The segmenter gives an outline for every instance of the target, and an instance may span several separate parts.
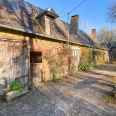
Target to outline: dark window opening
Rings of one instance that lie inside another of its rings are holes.
[[[52,19],[54,18],[54,17],[48,14],[47,13],[47,17],[48,17]]]
[[[40,52],[31,52],[30,55],[30,63],[42,63],[42,53]]]

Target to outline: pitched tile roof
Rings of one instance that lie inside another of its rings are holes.
[[[35,16],[39,13],[43,12],[44,10],[27,2],[23,0],[0,0],[0,26],[5,26],[6,28],[10,28],[12,29],[24,31],[30,33],[36,34],[40,34],[40,35],[55,39],[61,40],[63,41],[67,41],[68,35],[68,28],[67,30],[68,25],[67,23],[59,19],[60,18],[55,19],[55,25],[54,23],[55,30],[54,28],[54,33],[53,35],[49,37],[47,34],[41,27],[35,18]],[[81,30],[76,31],[78,32],[72,32],[74,31],[70,30],[70,36],[69,34],[70,40],[70,42],[73,43],[81,45],[83,45],[98,48],[104,49],[104,48],[97,39],[95,39],[90,35]],[[50,7],[46,9],[45,9],[57,15],[57,13]]]

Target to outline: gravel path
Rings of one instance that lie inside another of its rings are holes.
[[[104,102],[103,95],[110,94],[113,88],[109,86],[107,86],[107,84],[112,84],[113,86],[113,77],[88,73],[78,73],[73,76],[63,78],[63,82],[57,83],[50,82],[42,83],[38,83],[35,88],[36,88],[35,91],[31,91],[27,94],[18,98],[17,98],[12,102],[8,104],[9,103],[0,103],[0,116],[116,116],[116,106],[109,105]],[[104,85],[98,83],[106,83],[106,85],[103,84]]]

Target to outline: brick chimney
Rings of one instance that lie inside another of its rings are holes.
[[[92,35],[95,40],[96,37],[96,29],[92,29]]]
[[[70,22],[70,29],[76,32],[77,32],[79,26],[78,22],[79,24],[79,15],[75,15],[71,17]]]

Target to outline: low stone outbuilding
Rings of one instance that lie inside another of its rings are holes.
[[[95,29],[91,30],[93,35],[90,35],[79,29],[79,15],[72,16],[71,19],[70,24],[67,23],[61,20],[56,12],[50,7],[44,10],[31,4],[26,1],[22,0],[0,0],[0,83],[1,87],[7,87],[10,82],[16,79],[20,78],[26,83],[33,80],[34,82],[38,82],[44,80],[49,80],[50,78],[50,74],[48,62],[44,59],[41,57],[46,53],[48,53],[52,51],[53,53],[57,53],[59,49],[62,45],[66,45],[68,43],[72,49],[72,55],[77,59],[74,61],[76,69],[77,70],[80,58],[81,52],[81,48],[83,47],[99,49],[99,50],[103,51],[104,58],[107,60],[108,58],[108,53],[107,51],[100,43],[96,38],[96,31]],[[65,71],[67,72],[68,68],[67,64],[65,67]],[[69,29],[68,31],[68,27],[70,27]]]

